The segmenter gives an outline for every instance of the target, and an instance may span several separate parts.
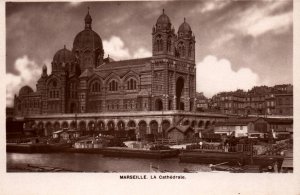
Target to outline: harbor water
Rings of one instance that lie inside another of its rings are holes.
[[[7,153],[7,172],[13,172],[15,171],[14,167],[27,166],[28,164],[38,166],[42,166],[57,167],[77,172],[146,172],[144,173],[150,172],[150,166],[158,168],[161,171],[173,172],[182,173],[186,169],[199,172],[206,172],[211,171],[209,165],[186,163],[180,163],[178,158],[162,159],[151,159],[129,158],[120,158],[104,157],[100,154],[65,153],[35,153],[31,154],[25,153]]]

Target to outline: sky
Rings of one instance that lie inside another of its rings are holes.
[[[190,25],[196,38],[196,71],[197,75],[196,84],[197,92],[203,92],[205,96],[210,97],[219,92],[240,89],[248,90],[254,86],[261,85],[272,86],[278,84],[293,83],[293,0],[239,1],[226,1],[209,0],[205,1],[190,1],[134,2],[59,2],[53,3],[40,2],[28,3],[22,2],[6,3],[6,106],[12,106],[14,94],[18,94],[19,89],[24,85],[28,85],[34,88],[41,74],[43,64],[47,65],[49,74],[51,70],[51,63],[54,53],[65,46],[71,50],[75,36],[84,28],[84,18],[87,12],[87,7],[90,7],[90,14],[93,20],[92,27],[100,36],[103,42],[105,57],[109,56],[116,60],[147,57],[152,56],[152,28],[164,8],[176,31],[185,18]]]

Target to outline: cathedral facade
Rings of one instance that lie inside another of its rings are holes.
[[[201,129],[207,129],[218,121],[223,121],[227,116],[216,114],[195,112],[196,79],[195,58],[195,39],[190,26],[185,19],[176,33],[169,18],[163,11],[152,28],[152,57],[119,61],[115,61],[109,57],[105,58],[101,37],[92,29],[92,18],[88,12],[84,20],[85,28],[75,36],[72,51],[65,47],[57,51],[53,58],[52,65],[52,72],[48,74],[47,67],[43,66],[42,73],[36,85],[36,92],[28,86],[22,87],[14,100],[14,111],[16,116],[25,120],[25,129],[36,129],[46,135],[51,135],[51,133],[60,129],[76,129],[82,132],[90,131],[127,132],[138,134],[142,138],[149,133],[158,136],[167,137],[167,131],[169,127],[179,125],[190,125],[196,132]]]
[[[102,41],[99,35],[92,29],[92,18],[88,12],[84,20],[85,28],[75,36],[73,43],[73,48],[70,50],[65,47],[56,52],[51,63],[52,67],[52,72],[48,73],[45,64],[43,67],[41,76],[37,82],[35,91],[28,86],[22,87],[14,99],[14,111],[17,116],[46,115],[52,114],[81,113],[119,112],[144,111],[159,111],[176,110],[193,111],[195,107],[196,79],[195,58],[195,37],[190,26],[185,19],[176,33],[169,18],[163,11],[152,28],[152,57],[119,61],[115,61],[109,57],[104,58],[104,53]]]

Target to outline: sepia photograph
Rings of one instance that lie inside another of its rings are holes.
[[[294,172],[293,155],[294,136],[293,55],[293,0],[275,0],[271,1],[132,1],[52,2],[5,2],[5,43],[6,73],[5,77],[6,93],[6,173],[59,172],[118,173],[120,179],[150,179],[149,173],[159,173],[158,179],[186,179],[187,175],[209,173],[215,175],[227,173],[237,175],[245,173],[254,173],[276,175]]]

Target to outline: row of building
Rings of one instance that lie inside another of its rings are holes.
[[[216,112],[233,115],[276,115],[293,116],[293,86],[290,84],[284,84],[282,85],[276,85],[272,87],[264,86],[256,86],[251,89],[247,91],[239,90],[227,92],[222,92],[215,95],[211,98],[207,98],[201,93],[197,93],[197,101],[196,106],[198,111],[209,112]]]

